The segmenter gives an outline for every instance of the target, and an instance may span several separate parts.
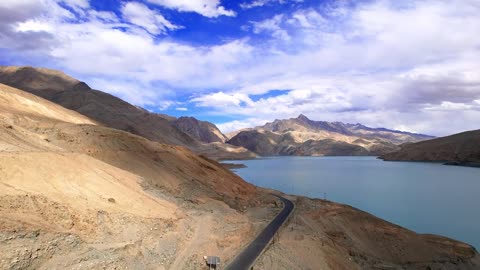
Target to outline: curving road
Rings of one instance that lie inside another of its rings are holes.
[[[283,224],[287,219],[290,214],[294,208],[294,204],[289,200],[283,197],[275,195],[277,197],[283,202],[284,206],[282,210],[267,226],[225,269],[229,270],[246,270],[251,268],[256,260],[268,245],[278,230]]]

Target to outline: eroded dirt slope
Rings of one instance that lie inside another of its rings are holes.
[[[181,269],[197,269],[203,265],[202,255],[217,254],[226,259],[234,255],[237,250],[252,238],[260,226],[254,225],[261,223],[240,212],[250,212],[250,207],[262,204],[262,193],[214,161],[195,155],[186,148],[157,143],[129,133],[105,127],[84,116],[28,93],[0,84],[0,198],[0,269],[105,269],[123,268],[172,269],[172,264]],[[186,260],[178,261],[180,255],[187,256]],[[197,238],[198,234],[202,235],[201,244]]]

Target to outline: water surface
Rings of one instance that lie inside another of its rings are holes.
[[[248,168],[236,169],[235,172],[245,180],[258,186],[276,189],[286,193],[301,195],[318,198],[326,198],[333,201],[348,204],[373,214],[384,219],[420,233],[433,233],[464,241],[480,249],[480,168],[449,166],[436,163],[406,162],[385,162],[374,157],[269,157],[260,159],[243,161],[231,161],[235,163],[244,163]]]

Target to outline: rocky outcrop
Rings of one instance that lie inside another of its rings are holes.
[[[381,158],[388,161],[396,160],[411,161],[435,161],[448,162],[452,164],[465,165],[476,165],[480,164],[480,130],[474,130],[453,135],[420,142],[401,145],[401,149],[397,151],[383,155]]]

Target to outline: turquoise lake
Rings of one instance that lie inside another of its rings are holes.
[[[232,163],[243,163],[248,167],[234,170],[238,175],[247,181],[258,186],[276,189],[286,193],[318,198],[326,198],[332,201],[348,204],[419,233],[429,233],[442,235],[466,242],[480,249],[480,168],[448,166],[437,163],[409,162],[387,162],[371,157],[269,157],[244,161],[228,161]]]

